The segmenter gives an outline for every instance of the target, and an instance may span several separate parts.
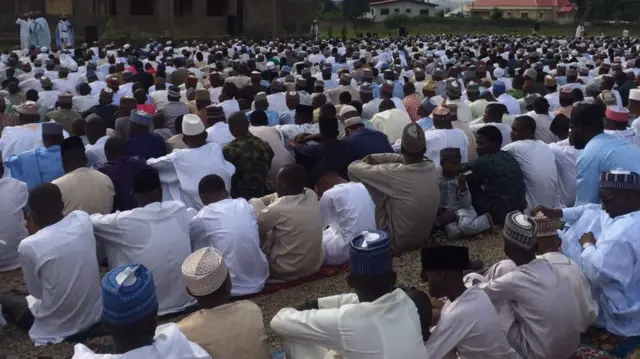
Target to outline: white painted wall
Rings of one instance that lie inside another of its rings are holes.
[[[429,5],[411,2],[401,2],[397,3],[394,3],[372,6],[369,13],[364,16],[378,22],[384,21],[387,17],[395,14],[400,15],[405,15],[411,17],[417,17],[421,15],[421,11],[426,12],[423,16],[435,16],[436,12],[438,11],[436,6]]]

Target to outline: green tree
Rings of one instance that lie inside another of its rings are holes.
[[[359,18],[364,14],[369,11],[370,0],[343,0],[342,6],[343,12],[344,17],[349,20],[353,21]]]
[[[490,18],[496,20],[502,19],[504,15],[502,10],[496,7],[494,7],[491,13]]]
[[[334,11],[338,9],[338,7],[334,1],[332,0],[320,0],[318,3],[319,9],[321,13],[328,13]]]

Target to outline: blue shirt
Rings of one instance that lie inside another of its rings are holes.
[[[268,126],[271,127],[278,125],[280,125],[280,117],[277,113],[277,112],[271,110],[268,110],[264,111],[267,116],[268,122]],[[250,120],[250,115],[255,111],[250,111],[246,113],[247,119],[248,120]]]
[[[280,125],[295,124],[295,110],[287,110],[280,115],[279,122]]]
[[[158,135],[150,133],[131,137],[126,141],[126,147],[128,155],[132,157],[137,156],[141,157],[147,160],[151,158],[158,158],[166,155],[167,151],[165,141]]]
[[[395,82],[394,80],[393,96],[394,97],[401,99],[402,99],[406,96],[404,96],[404,92],[402,84],[400,84],[399,80],[396,80]]]
[[[365,128],[360,128],[341,140],[347,145],[349,157],[349,163],[362,159],[368,155],[382,153],[394,153],[393,149],[390,144],[387,136],[382,132]]]
[[[424,117],[415,122],[424,130],[425,131],[426,131],[433,127],[433,122],[432,118],[428,117]]]
[[[599,192],[600,173],[618,169],[640,173],[640,148],[633,144],[616,136],[604,133],[601,133],[590,140],[577,162],[577,191],[576,206],[592,203],[600,203]]]
[[[61,177],[65,174],[61,160],[61,150],[59,144],[48,148],[40,148],[28,151],[18,155],[11,156],[4,162],[4,166],[11,170],[11,176],[16,179],[26,183],[29,191],[43,183],[49,183],[56,179]]]
[[[380,85],[379,85],[375,83],[371,83],[372,88],[373,92],[374,99],[379,98],[380,98]]]
[[[625,337],[635,337],[640,335],[640,304],[637,300],[640,296],[640,246],[637,235],[640,231],[640,211],[612,218],[604,224],[595,246],[590,246],[584,249],[581,254],[582,263],[581,268],[590,285],[594,297],[598,303],[598,316],[596,320],[596,326],[605,328],[608,332]]]

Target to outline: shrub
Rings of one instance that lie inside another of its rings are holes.
[[[386,28],[391,29],[395,29],[406,24],[412,20],[405,14],[397,15],[395,15],[395,14],[388,17],[384,20],[384,24]]]
[[[504,15],[502,10],[496,7],[495,6],[491,13],[490,18],[494,20],[498,20],[503,18]]]

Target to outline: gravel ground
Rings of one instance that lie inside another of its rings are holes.
[[[269,321],[281,308],[296,305],[308,299],[348,292],[349,288],[346,283],[346,273],[338,276],[302,285],[297,287],[254,299],[257,304],[262,308],[266,328],[269,328]],[[69,358],[73,353],[73,346],[69,344],[61,344],[44,347],[34,347],[27,334],[20,332],[10,324],[0,334],[0,354],[9,353],[22,358],[34,359],[41,355],[48,356],[55,358]],[[480,235],[465,241],[455,241],[456,244],[469,246],[471,258],[482,259],[486,266],[504,258],[502,240],[498,231],[492,234]],[[419,278],[420,264],[419,251],[414,251],[394,260],[394,266],[398,276],[398,284],[417,287],[423,290],[427,289]],[[26,291],[21,272],[20,270],[7,273],[0,273],[0,287],[3,292],[14,289]],[[269,331],[269,340],[274,347],[282,346],[282,342]],[[93,340],[98,343],[105,343],[109,341],[108,337]],[[640,359],[640,350],[628,357],[634,359]],[[181,317],[172,320],[177,322]]]

